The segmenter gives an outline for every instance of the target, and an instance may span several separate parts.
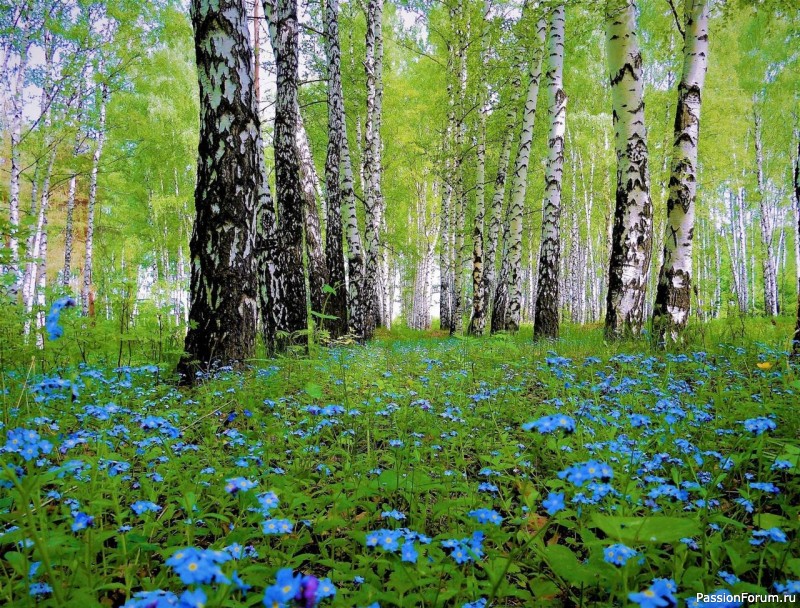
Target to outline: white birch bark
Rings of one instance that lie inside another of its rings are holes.
[[[564,5],[558,5],[551,14],[548,49],[548,66],[546,76],[548,88],[548,105],[550,120],[550,129],[548,139],[548,154],[545,172],[545,188],[535,316],[534,321],[534,338],[557,338],[559,333],[559,279],[558,275],[561,244],[560,227],[562,177],[563,173],[567,99],[563,86],[564,40],[565,14]]]
[[[754,97],[754,112],[756,168],[757,180],[757,188],[759,199],[760,221],[761,236],[764,253],[762,264],[764,280],[764,298],[765,314],[769,316],[777,316],[778,312],[776,267],[774,235],[775,229],[775,212],[774,203],[771,199],[771,194],[767,192],[764,175],[763,164],[762,120],[761,111],[758,100]]]
[[[538,98],[546,31],[546,21],[542,17],[537,23],[533,54],[530,64],[528,86],[519,143],[511,183],[511,192],[509,205],[508,240],[504,247],[504,254],[507,258],[507,275],[498,282],[494,302],[492,316],[492,331],[504,330],[515,331],[519,328],[521,309],[521,270],[523,211],[528,178],[528,169]]]
[[[510,98],[507,102],[505,129],[503,141],[500,152],[492,199],[484,266],[484,291],[487,304],[492,303],[495,295],[496,279],[497,251],[501,225],[503,224],[503,205],[505,198],[508,166],[510,162],[510,155],[518,113],[517,108],[521,86],[520,71],[515,69],[512,76]]]
[[[27,20],[23,20],[23,44],[14,80],[14,89],[11,95],[11,115],[9,123],[10,141],[10,160],[9,209],[10,233],[9,246],[11,254],[11,261],[9,269],[13,276],[10,294],[14,300],[22,286],[22,275],[20,271],[19,239],[20,209],[20,193],[21,159],[20,154],[21,132],[23,113],[23,96],[30,44],[27,29]]]
[[[653,211],[649,188],[648,152],[644,108],[644,84],[636,21],[637,10],[634,0],[609,0],[606,7],[607,55],[611,87],[617,161],[616,190],[605,329],[608,337],[617,337],[629,333],[638,333],[643,325],[645,295],[651,255]]]
[[[364,160],[365,171],[366,245],[365,274],[363,296],[364,316],[364,336],[367,340],[372,337],[375,328],[380,322],[380,295],[381,291],[380,274],[381,257],[380,242],[382,193],[381,188],[381,145],[380,140],[381,108],[380,73],[382,69],[382,42],[381,28],[383,0],[369,0],[367,10],[366,57],[364,62],[367,87],[367,115]]]
[[[105,139],[106,107],[108,102],[109,94],[108,86],[104,83],[100,83],[99,120],[95,146],[92,159],[92,166],[90,175],[89,194],[87,206],[87,222],[81,298],[82,314],[87,317],[93,309],[94,294],[92,288],[92,275],[93,267],[95,215],[99,166]]]
[[[672,153],[672,164],[667,205],[667,224],[664,240],[663,259],[655,302],[653,321],[658,341],[676,340],[688,321],[691,306],[693,237],[695,216],[695,204],[698,175],[697,158],[702,94],[708,62],[708,38],[709,0],[686,0],[684,4],[684,63],[682,76],[679,84]]]

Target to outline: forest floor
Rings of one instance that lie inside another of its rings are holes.
[[[603,344],[601,330],[570,328],[559,343],[532,344],[528,330],[516,337],[453,340],[434,333],[391,332],[367,346],[315,351],[310,358],[267,361],[245,375],[223,370],[193,390],[179,390],[157,366],[73,367],[44,377],[9,368],[2,370],[3,430],[8,439],[0,452],[0,602],[12,606],[263,606],[265,589],[276,606],[288,606],[302,583],[292,577],[284,587],[275,584],[277,569],[289,568],[321,579],[307,605],[356,606],[664,606],[718,590],[759,594],[799,591],[800,419],[797,413],[800,370],[787,359],[788,323],[719,324],[694,333],[692,347],[673,354],[651,351],[645,343]]]

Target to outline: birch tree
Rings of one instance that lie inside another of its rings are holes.
[[[764,253],[762,259],[765,315],[774,316],[779,314],[778,305],[777,271],[774,239],[778,216],[778,211],[772,193],[768,191],[764,173],[764,158],[762,124],[760,101],[757,96],[754,96],[753,106],[755,155],[756,159],[756,186],[759,199],[759,209],[761,236]]]
[[[671,175],[669,181],[669,192],[663,262],[660,273],[654,308],[653,323],[659,343],[668,338],[675,340],[688,321],[691,302],[692,274],[692,257],[696,191],[698,179],[697,164],[701,103],[708,58],[709,0],[686,0],[684,4],[684,67],[678,90],[678,100],[675,117]]]
[[[619,337],[630,332],[637,333],[642,329],[645,295],[651,255],[653,211],[649,188],[647,133],[645,124],[642,65],[637,33],[636,16],[637,9],[634,0],[609,0],[606,6],[607,57],[610,76],[617,162],[615,205],[609,272],[605,332],[610,337]]]
[[[87,316],[93,312],[94,294],[92,288],[92,274],[94,262],[94,235],[99,167],[102,155],[106,132],[106,109],[109,98],[109,89],[107,83],[101,82],[97,103],[99,103],[99,118],[92,157],[92,165],[90,173],[89,193],[87,205],[86,236],[83,267],[83,276],[81,292],[81,303],[83,316]]]
[[[527,188],[528,168],[536,114],[547,24],[544,18],[540,18],[537,22],[533,53],[530,64],[527,94],[522,120],[522,126],[512,178],[508,220],[508,235],[504,250],[503,266],[507,267],[505,272],[501,271],[501,276],[495,294],[492,316],[492,332],[503,330],[515,331],[519,328],[521,309],[522,275],[522,238],[524,201]]]
[[[796,154],[794,159],[793,184],[794,203],[796,211],[796,230],[795,234],[796,244],[796,252],[800,252],[800,129],[795,129],[794,133]],[[797,267],[797,316],[793,340],[793,353],[795,356],[800,355],[800,253],[796,253]]]
[[[298,37],[297,0],[278,0],[275,12],[276,33],[275,42],[275,57],[277,72],[274,137],[276,195],[278,212],[277,228],[280,250],[278,258],[281,275],[281,297],[274,301],[276,329],[278,336],[277,345],[280,351],[291,345],[304,343],[305,339],[297,333],[307,330],[306,286],[303,265],[303,196],[300,185],[300,159],[295,141],[299,118],[297,97],[298,79]],[[267,13],[267,0],[265,0],[265,13]]]
[[[550,129],[548,139],[548,153],[545,172],[545,188],[536,304],[534,322],[534,338],[557,338],[559,331],[559,260],[561,245],[560,226],[562,177],[563,173],[567,99],[563,86],[564,40],[565,14],[564,5],[559,5],[552,11],[548,41],[548,60],[546,76],[548,92],[548,109],[550,120]]]
[[[510,98],[507,102],[504,137],[500,152],[495,180],[490,213],[484,265],[484,291],[487,304],[494,301],[496,282],[497,250],[501,227],[504,223],[503,212],[503,203],[505,198],[507,175],[518,112],[517,105],[519,98],[521,85],[520,70],[515,68],[512,73]]]
[[[216,362],[224,364],[241,364],[253,354],[257,313],[257,269],[255,261],[255,221],[262,177],[258,147],[260,143],[257,101],[253,94],[253,58],[244,4],[235,0],[221,0],[216,6],[203,0],[192,0],[191,11],[200,93],[200,134],[195,201],[196,215],[190,246],[192,264],[191,285],[190,327],[185,340],[185,354],[178,367],[186,382],[192,382],[195,370],[206,368]]]
[[[380,320],[380,266],[381,258],[380,243],[382,192],[381,187],[381,147],[380,136],[382,87],[381,82],[382,60],[382,22],[383,0],[369,0],[367,7],[366,53],[365,66],[367,97],[367,115],[364,157],[365,176],[366,242],[363,298],[364,338],[370,338]]]
[[[12,274],[10,294],[14,300],[21,288],[22,277],[20,270],[19,234],[20,224],[20,179],[22,170],[20,150],[23,116],[23,98],[30,51],[32,40],[29,29],[30,25],[27,16],[22,16],[23,8],[20,6],[14,20],[20,29],[19,33],[21,41],[19,55],[15,68],[5,70],[10,102],[9,134],[10,144],[9,212],[10,234],[9,238],[10,260],[9,270]]]
[[[336,318],[325,321],[332,338],[337,338],[346,333],[348,328],[347,305],[347,296],[342,228],[342,189],[340,177],[344,131],[344,105],[341,75],[341,56],[338,21],[339,5],[338,0],[326,0],[324,10],[324,25],[325,45],[328,73],[328,141],[325,168],[325,178],[327,203],[326,239],[325,250],[327,269],[329,273],[329,283],[334,290],[327,303],[326,314]]]

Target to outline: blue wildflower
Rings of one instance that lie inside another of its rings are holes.
[[[760,435],[766,432],[773,431],[776,427],[776,423],[769,418],[763,417],[756,417],[758,418],[747,419],[743,423],[746,430],[755,434],[756,435]]]
[[[677,589],[675,582],[669,579],[658,578],[653,580],[652,585],[647,589],[641,592],[628,594],[629,600],[637,604],[642,608],[664,608],[677,606],[677,601],[673,594]]]
[[[302,577],[293,573],[292,569],[288,568],[283,568],[276,573],[276,583],[265,590],[265,594],[263,604],[269,608],[283,608],[289,604],[296,596],[301,588]]]
[[[291,533],[294,527],[294,523],[287,519],[270,519],[262,522],[262,529],[264,534],[269,535],[278,535]]]
[[[620,543],[619,544],[615,544],[608,547],[604,550],[604,560],[609,563],[618,566],[624,566],[629,559],[637,555],[637,551]]]
[[[415,544],[411,541],[406,540],[401,548],[401,560],[404,562],[416,563],[418,558],[418,553],[416,549]]]
[[[559,429],[563,429],[568,434],[574,432],[576,425],[574,418],[564,415],[555,415],[553,416],[545,416],[531,422],[522,425],[523,430],[528,431],[535,429],[542,434],[546,434],[554,432]]]
[[[565,508],[565,500],[563,492],[553,493],[555,492],[550,492],[542,504],[548,514],[552,516]]]
[[[228,479],[226,483],[225,489],[226,493],[235,494],[241,491],[245,491],[254,488],[258,483],[242,477],[235,477],[237,478]]]
[[[49,340],[55,340],[59,338],[63,335],[63,329],[59,324],[59,320],[62,310],[76,306],[75,300],[70,297],[62,297],[53,303],[47,316],[45,322],[45,328],[48,334]]]
[[[160,506],[152,502],[148,501],[136,501],[131,506],[132,510],[138,515],[141,515],[146,512],[158,512],[162,509]]]
[[[72,513],[74,520],[71,527],[72,531],[75,532],[86,529],[92,526],[94,522],[94,517],[88,515],[79,511],[76,511]]]
[[[484,524],[487,523],[491,523],[499,526],[503,521],[503,517],[496,511],[492,509],[482,508],[469,512],[469,516],[475,519],[480,523]]]

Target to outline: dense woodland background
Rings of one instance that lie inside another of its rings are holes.
[[[198,147],[198,91],[191,21],[180,2],[63,2],[19,0],[2,8],[2,178],[3,286],[22,305],[7,314],[28,327],[37,310],[39,327],[52,298],[77,293],[84,313],[135,325],[144,310],[157,310],[165,324],[184,328],[189,315],[190,240]],[[367,110],[367,14],[376,7],[343,2],[338,17],[347,142],[352,160],[358,222],[364,248],[370,246],[369,181],[377,170],[377,324],[429,328],[434,318],[444,316],[442,327],[462,331],[472,316],[476,200],[483,199],[482,244],[487,265],[497,274],[508,251],[508,215],[529,74],[543,43],[536,22],[551,6],[465,1],[454,3],[387,3],[382,8],[382,69],[377,82],[383,102],[378,133],[379,167],[370,166],[368,131],[375,128]],[[692,314],[697,320],[749,315],[795,314],[799,254],[796,184],[800,15],[794,2],[711,2],[708,71],[702,97],[694,234]],[[566,2],[563,85],[567,98],[561,190],[559,309],[564,321],[593,324],[604,319],[613,221],[616,161],[605,31],[607,7],[597,2]],[[650,319],[662,259],[677,90],[683,67],[682,7],[663,0],[645,0],[637,6],[653,213],[653,241],[644,308]],[[308,146],[300,146],[302,186],[316,213],[303,206],[310,309],[322,314],[327,299],[315,274],[326,234],[325,164],[329,138],[327,92],[329,74],[321,3],[300,5],[299,107]],[[519,286],[522,323],[534,320],[550,122],[543,75],[521,213]],[[267,172],[274,192],[273,123],[276,104],[275,65],[267,20],[258,2],[245,7],[258,66],[256,82]],[[509,148],[508,176],[499,192],[503,215],[493,218],[497,173],[504,147]],[[450,278],[441,304],[442,268]]]

